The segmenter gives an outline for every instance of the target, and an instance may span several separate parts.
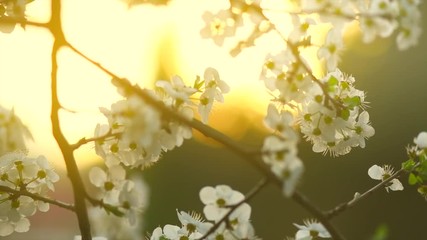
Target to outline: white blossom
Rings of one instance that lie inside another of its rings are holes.
[[[227,206],[237,203],[244,199],[244,195],[239,192],[232,190],[229,186],[225,185],[219,185],[215,187],[205,187],[201,189],[199,194],[201,200],[205,205],[203,212],[208,220],[216,221],[225,215],[228,211]]]
[[[427,132],[420,132],[416,138],[414,138],[414,143],[419,147],[417,148],[423,149],[427,148]]]
[[[59,177],[54,171],[45,158],[42,156],[35,158],[27,157],[23,152],[11,152],[0,157],[0,185],[19,191],[28,192],[45,198],[49,190],[54,191],[53,183],[59,181]],[[49,211],[49,204],[24,195],[17,195],[13,193],[9,193],[5,191],[0,193],[0,236],[4,236],[9,235],[14,232],[24,232],[29,231],[30,223],[27,218],[35,214],[37,210],[44,212]]]
[[[0,106],[0,156],[8,152],[11,152],[17,150],[22,150],[22,151],[26,150],[25,139],[32,139],[31,134],[26,126],[22,122],[19,117],[15,115],[14,110],[8,110]]]
[[[324,226],[320,223],[314,220],[305,220],[303,225],[293,224],[299,229],[297,232],[295,238],[295,240],[310,240],[320,238],[331,238],[331,236]]]
[[[374,165],[368,169],[368,174],[372,179],[384,181],[391,177],[394,173],[394,172],[393,168],[389,165],[385,165],[381,167],[377,165]],[[400,191],[404,189],[403,185],[402,184],[398,179],[394,178],[387,184],[386,184],[385,188],[388,192],[389,190],[396,191]]]
[[[200,32],[203,38],[212,38],[216,44],[220,46],[224,43],[224,38],[234,36],[236,28],[236,25],[231,13],[229,10],[221,10],[214,14],[208,11],[203,14],[203,19],[206,25]]]

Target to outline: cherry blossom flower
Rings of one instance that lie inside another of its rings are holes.
[[[215,187],[205,187],[201,189],[199,194],[201,200],[205,205],[203,212],[208,220],[216,221],[225,215],[228,211],[227,206],[237,203],[244,199],[244,195],[239,192],[232,190],[229,186],[225,185],[219,185]]]
[[[101,197],[105,203],[113,205],[118,205],[118,201],[119,195],[127,181],[126,177],[126,173],[124,169],[120,165],[116,165],[107,169],[107,172],[98,167],[94,167],[90,170],[89,175],[90,182],[101,190]]]
[[[22,151],[26,150],[25,139],[32,139],[31,133],[28,129],[22,122],[18,116],[16,116],[13,109],[9,111],[1,106],[0,107],[0,156],[7,152],[11,152],[17,150],[22,150]]]
[[[36,158],[29,157],[25,154],[21,152],[11,152],[0,157],[0,185],[19,191],[29,192],[45,198],[49,190],[54,191],[53,183],[59,181],[59,176],[54,172],[52,168],[44,157],[40,156]],[[30,223],[27,218],[35,214],[37,210],[44,212],[49,211],[49,204],[39,200],[35,200],[30,197],[22,195],[16,195],[6,192],[0,192],[0,236],[4,236],[9,235],[14,232],[24,232],[29,231]]]
[[[204,220],[201,215],[198,214],[193,212],[194,213],[189,214],[183,211],[178,211],[177,209],[177,212],[178,218],[182,225],[181,231],[187,235],[195,238],[203,236],[213,225],[213,224],[208,222],[204,222]]]
[[[423,149],[427,148],[427,132],[423,132],[419,133],[417,137],[414,139],[414,143],[419,147],[417,148]]]
[[[207,123],[209,114],[215,101],[224,102],[223,94],[229,92],[229,86],[222,80],[220,78],[219,74],[216,69],[212,68],[207,68],[204,73],[204,84],[205,88],[203,92],[200,97],[200,103],[198,107],[199,114],[201,115],[201,119],[203,123]]]
[[[383,0],[375,0],[369,2],[371,3],[367,5],[364,1],[359,1],[359,8],[361,16],[359,21],[360,25],[363,35],[363,40],[365,43],[369,43],[373,41],[377,36],[384,38],[389,37],[397,27],[398,25],[397,21],[392,18],[385,18],[389,15],[394,16],[397,9],[395,4],[391,4],[391,1]]]
[[[230,11],[228,10],[221,10],[214,14],[210,12],[205,12],[203,15],[203,19],[206,24],[204,28],[200,31],[202,38],[212,38],[216,44],[220,46],[223,44],[226,37],[230,37],[234,35],[236,30],[235,26],[235,22]]]
[[[393,168],[389,165],[385,165],[381,167],[377,165],[374,165],[368,169],[368,174],[372,179],[384,181],[391,177],[394,173],[394,172]],[[389,192],[389,190],[396,191],[400,191],[404,189],[403,185],[402,184],[398,179],[394,178],[386,185],[385,189]]]
[[[320,223],[314,220],[305,220],[303,225],[293,224],[299,229],[297,232],[295,238],[295,240],[310,240],[320,238],[331,238],[331,236],[324,226]]]
[[[295,131],[292,127],[294,124],[294,120],[295,122],[293,115],[288,111],[281,111],[280,114],[278,110],[273,104],[269,104],[267,112],[267,115],[264,120],[265,125],[273,130],[278,133],[286,139],[290,141],[294,141],[297,142],[298,140],[298,136]]]
[[[301,130],[307,140],[313,143],[313,151],[326,153],[330,152],[332,156],[343,155],[349,153],[352,147],[365,147],[365,140],[374,134],[374,129],[370,126],[369,119],[369,114],[365,111],[359,112],[366,107],[364,92],[357,89],[353,86],[354,78],[343,74],[338,68],[336,70],[327,74],[321,81],[327,88],[328,97],[326,97],[323,89],[316,85],[311,90],[308,94],[308,100],[301,105],[301,111],[299,115]]]
[[[328,33],[324,45],[321,46],[318,51],[318,55],[319,59],[325,59],[326,61],[326,68],[328,71],[332,71],[336,69],[340,60],[340,54],[342,51],[344,47],[344,45],[341,31],[334,28],[332,28]]]

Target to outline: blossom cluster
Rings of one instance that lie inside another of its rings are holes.
[[[167,224],[163,228],[157,227],[151,234],[150,240],[175,239],[187,239],[192,240],[202,238],[211,240],[220,239],[259,239],[255,234],[254,229],[250,221],[251,207],[246,203],[242,203],[244,200],[244,195],[241,193],[232,189],[226,185],[219,185],[215,187],[206,187],[202,188],[199,195],[201,200],[205,205],[203,210],[204,216],[196,213],[189,213],[182,211],[177,211],[178,218],[180,222],[180,226]],[[230,214],[229,213],[236,204],[237,208]],[[213,227],[219,223],[214,232],[208,232],[215,228]],[[211,233],[206,237],[207,232]]]
[[[25,139],[30,139],[32,138],[31,134],[26,126],[22,122],[18,116],[16,116],[13,110],[8,110],[0,106],[0,156],[8,152],[11,152],[17,150],[26,150]]]
[[[293,127],[295,121],[292,113],[286,110],[279,111],[275,105],[269,104],[268,111],[265,121],[266,126],[273,130],[273,134],[265,138],[262,149],[264,162],[270,166],[272,171],[277,177],[283,181],[283,193],[288,197],[292,195],[303,172],[304,168],[302,161],[298,158],[297,153],[298,152],[297,145],[299,138],[297,133]]]
[[[101,108],[101,112],[108,118],[108,125],[97,125],[95,132],[95,138],[99,138],[95,145],[96,153],[104,159],[108,167],[120,164],[132,168],[149,166],[158,160],[162,152],[171,150],[182,145],[183,141],[192,137],[191,128],[182,124],[176,120],[169,118],[147,103],[137,95],[126,95],[126,99],[113,104],[110,109]],[[167,107],[175,111],[183,117],[192,120],[195,114],[193,109],[197,108],[201,118],[202,122],[207,123],[209,114],[215,101],[224,102],[223,94],[229,91],[227,84],[220,78],[218,72],[212,68],[207,68],[204,74],[204,79],[197,78],[193,87],[185,85],[182,79],[178,76],[174,76],[171,81],[160,80],[156,82],[156,90],[147,90],[146,93],[162,103]]]
[[[130,218],[136,223],[132,224],[128,224],[130,219],[115,215],[105,211],[101,208],[96,206],[88,209],[91,223],[92,232],[97,236],[101,238],[101,236],[107,239],[117,239],[138,240],[143,239],[142,233],[143,234],[141,221],[142,217],[142,214],[138,214],[138,212],[134,211],[134,217]],[[137,195],[132,198],[142,202],[134,202],[136,201],[129,202],[129,205],[141,206],[145,207],[148,202],[148,191],[147,187],[142,179],[134,177],[130,179],[136,186],[133,187],[138,190],[133,192]]]
[[[53,183],[57,182],[59,178],[58,174],[54,171],[45,157],[41,156],[35,158],[27,157],[23,152],[11,152],[0,157],[0,186],[10,189],[11,191],[4,190],[0,191],[0,236],[6,236],[16,232],[25,232],[29,230],[30,224],[28,218],[36,213],[36,211],[47,212],[49,209],[49,204],[40,200],[33,199],[29,194],[33,194],[39,196],[46,196],[49,191],[54,191],[54,187]]]
[[[25,19],[25,15],[26,5],[32,1],[24,0],[4,0],[0,1],[0,19],[5,18],[11,18],[18,19],[20,20]],[[0,32],[9,33],[13,31],[15,27],[15,24],[9,23],[7,24],[0,24]]]
[[[109,124],[97,125],[95,131],[95,151],[105,161],[106,169],[94,167],[90,170],[89,177],[91,182],[99,191],[99,196],[108,212],[111,206],[127,216],[130,224],[135,224],[137,214],[141,212],[142,202],[142,195],[127,173],[127,169],[142,168],[149,166],[157,162],[163,152],[169,151],[182,145],[184,140],[192,137],[191,128],[161,112],[146,102],[136,94],[130,94],[126,90],[118,89],[127,98],[111,105],[111,109],[101,108],[101,112],[107,117]],[[210,112],[215,101],[223,102],[223,93],[229,92],[228,85],[220,79],[218,72],[212,68],[207,68],[202,79],[198,76],[193,86],[187,86],[179,76],[172,77],[171,81],[160,80],[156,82],[156,88],[152,90],[144,90],[149,96],[187,119],[192,120],[195,114],[193,110],[197,109],[202,121],[206,124]]]
[[[244,22],[248,19],[255,25],[252,36],[248,37],[246,46],[252,46],[255,38],[260,37],[271,29],[269,26],[281,24],[272,20],[271,16],[279,14],[292,18],[293,30],[285,35],[288,42],[310,45],[311,40],[309,30],[314,26],[329,25],[333,26],[321,52],[319,58],[337,54],[343,45],[342,34],[350,22],[357,21],[363,36],[363,41],[367,43],[374,41],[377,37],[386,38],[397,32],[396,42],[399,49],[404,50],[417,44],[421,33],[421,16],[419,8],[420,0],[411,1],[407,0],[390,1],[386,0],[355,1],[347,0],[338,1],[332,0],[307,0],[291,1],[287,4],[279,4],[274,0],[230,0],[227,8],[214,12],[207,12],[202,16],[206,24],[200,34],[205,38],[212,38],[217,45],[223,45],[225,39],[235,36],[238,29],[247,26]],[[336,63],[336,55],[329,60]]]
[[[419,36],[419,18],[418,1],[369,1],[369,4],[351,1],[314,1],[304,0],[280,10],[281,14],[289,16],[292,21],[293,29],[286,33],[276,29],[284,40],[287,47],[281,52],[268,54],[262,70],[261,77],[267,88],[274,96],[274,100],[281,109],[286,109],[294,115],[293,125],[298,127],[306,140],[312,142],[314,152],[329,153],[334,156],[347,154],[354,147],[365,147],[365,140],[376,133],[370,124],[369,115],[366,109],[365,93],[354,87],[354,78],[343,73],[338,68],[341,53],[344,47],[343,35],[346,28],[351,21],[359,21],[360,26],[365,42],[370,42],[377,36],[386,37],[390,36],[394,30],[399,29],[398,44],[399,48],[404,49],[415,44]],[[257,27],[260,33],[257,37],[262,36],[261,25],[277,25],[270,17],[269,6],[273,4],[270,0],[256,1],[230,1],[229,9],[224,9],[215,14],[206,11],[203,17],[207,25],[200,31],[203,37],[212,38],[218,45],[222,45],[225,38],[234,35],[237,28],[245,25],[243,19],[248,16]],[[326,73],[323,77],[318,77],[310,70],[313,66],[304,58],[302,53],[308,47],[317,49],[318,60],[324,61]],[[312,35],[316,28],[328,26],[329,31],[322,43],[311,43]],[[275,147],[266,145],[266,142],[278,144],[278,138],[269,137],[264,144],[264,148],[267,152]],[[406,30],[406,37],[400,36],[409,22],[413,23],[410,30]],[[281,125],[290,126],[286,121]],[[254,41],[250,36],[247,41]],[[297,164],[299,170],[302,164]]]

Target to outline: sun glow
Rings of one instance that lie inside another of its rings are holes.
[[[118,0],[63,0],[63,28],[68,41],[90,57],[121,77],[125,77],[143,86],[150,87],[161,71],[164,78],[177,74],[190,83],[208,67],[216,68],[223,79],[230,85],[231,91],[226,97],[225,104],[215,106],[212,115],[220,115],[212,118],[210,123],[216,128],[235,138],[241,137],[252,121],[262,126],[261,120],[271,97],[259,79],[262,64],[268,51],[274,51],[271,46],[284,46],[279,37],[272,36],[261,38],[256,43],[259,47],[246,49],[236,57],[231,57],[227,48],[218,47],[210,39],[201,39],[200,32],[204,25],[201,16],[205,10],[221,7],[213,1],[174,0],[167,6],[156,6],[142,5],[130,8],[124,3]],[[34,135],[34,142],[30,143],[30,154],[44,154],[59,166],[63,166],[61,154],[51,134],[50,115],[50,55],[53,38],[46,30],[28,27],[25,31],[18,26],[12,34],[0,34],[0,103],[7,108],[13,108]],[[61,103],[68,111],[61,111],[61,125],[66,136],[71,144],[83,137],[92,137],[96,123],[106,123],[106,119],[100,113],[97,107],[108,107],[120,98],[115,89],[109,82],[108,76],[70,50],[62,49],[59,53],[59,94]],[[28,5],[27,14],[30,20],[45,22],[49,19],[49,0],[36,0]],[[93,150],[93,145],[89,145],[76,152],[78,163],[84,166],[91,164],[96,157]]]

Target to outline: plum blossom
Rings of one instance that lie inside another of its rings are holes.
[[[416,138],[414,138],[414,143],[419,147],[417,148],[423,149],[427,148],[427,132],[420,132]]]
[[[331,238],[331,236],[324,226],[320,223],[315,220],[305,220],[303,225],[293,224],[299,229],[297,232],[295,238],[295,240],[310,240],[320,238]]]
[[[116,165],[109,168],[105,171],[98,167],[94,167],[90,170],[89,175],[90,182],[100,190],[101,192],[100,198],[102,198],[104,202],[113,205],[117,205],[119,200],[119,195],[128,180],[126,178],[126,172],[124,168],[120,165]]]
[[[205,222],[203,218],[200,214],[193,212],[189,214],[183,211],[177,211],[178,218],[182,226],[180,231],[184,233],[189,236],[196,238],[199,238],[205,234],[213,225],[213,224],[209,222]]]
[[[394,172],[393,168],[389,165],[385,165],[381,167],[377,165],[374,165],[368,169],[368,174],[372,179],[384,181],[391,177],[394,173]],[[389,192],[389,190],[396,191],[400,191],[404,189],[403,185],[402,184],[398,179],[394,178],[386,185],[385,189]]]
[[[221,10],[214,14],[210,12],[206,12],[202,15],[206,25],[200,32],[203,38],[212,38],[216,44],[220,46],[223,44],[226,37],[230,37],[234,35],[236,30],[236,25],[231,12],[228,10]]]
[[[397,5],[393,1],[381,0],[373,0],[369,4],[362,2],[364,1],[359,1],[359,9],[361,16],[359,21],[360,25],[363,35],[363,40],[365,43],[369,43],[373,41],[378,36],[385,38],[390,36],[397,27],[398,25],[397,21],[393,18],[387,18],[387,16],[395,16],[398,10]]]
[[[205,205],[203,212],[208,220],[216,221],[225,215],[228,211],[228,206],[239,202],[244,199],[244,195],[239,192],[232,190],[229,186],[225,185],[219,185],[215,187],[205,187],[201,189],[199,195],[201,200]]]
[[[215,101],[224,102],[223,94],[229,92],[229,86],[222,80],[220,78],[219,74],[217,70],[213,68],[207,68],[204,73],[204,91],[200,97],[200,102],[198,107],[198,111],[201,116],[202,123],[207,123],[210,112]]]
[[[343,155],[349,153],[352,147],[365,147],[365,139],[374,135],[374,129],[370,126],[369,115],[366,111],[359,112],[364,109],[366,105],[365,96],[364,92],[359,90],[354,87],[354,77],[347,76],[338,69],[327,74],[321,81],[324,85],[323,89],[315,84],[309,93],[310,98],[306,102],[302,104],[300,115],[299,115],[301,130],[307,140],[313,143],[313,151],[326,153],[329,152],[334,156]],[[325,87],[327,90],[327,96],[324,95]]]
[[[19,117],[15,115],[14,110],[8,110],[0,106],[0,156],[7,152],[11,152],[17,150],[22,150],[22,151],[26,150],[25,139],[33,139],[29,130],[22,122]]]
[[[141,214],[148,200],[148,190],[145,184],[141,178],[137,178],[131,177],[126,181],[119,194],[118,201],[113,207],[120,211],[123,215],[112,214],[104,209],[97,207],[89,208],[89,215],[91,222],[91,226],[95,235],[105,237],[109,239],[125,239],[134,240],[143,239],[140,219],[143,219]]]
[[[325,43],[320,47],[318,51],[318,55],[319,59],[325,59],[326,61],[326,68],[328,71],[332,71],[336,69],[340,60],[340,54],[342,51],[344,47],[344,45],[341,31],[334,28],[332,28],[327,34]]]
[[[43,156],[35,158],[29,157],[25,154],[21,152],[11,152],[0,157],[0,185],[11,189],[17,191],[32,193],[45,198],[49,190],[54,191],[53,183],[58,181],[59,177]],[[7,236],[14,232],[25,232],[29,230],[30,224],[28,217],[32,216],[38,211],[45,212],[49,210],[49,204],[23,195],[18,195],[5,191],[0,193],[0,236]]]

